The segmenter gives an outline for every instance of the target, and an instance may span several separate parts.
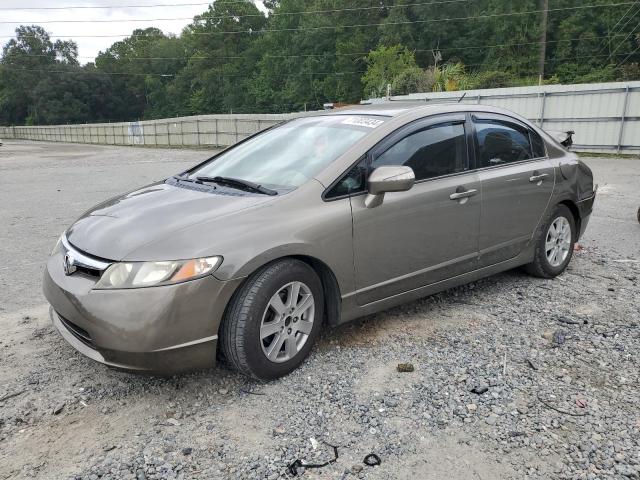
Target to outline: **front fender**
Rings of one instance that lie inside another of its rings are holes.
[[[220,229],[225,231],[216,241],[216,252],[225,258],[215,275],[218,279],[227,281],[246,277],[268,263],[281,258],[295,256],[303,256],[320,261],[332,271],[338,283],[341,292],[351,292],[355,290],[352,233],[352,223],[350,203],[348,198],[330,202],[323,202],[320,197],[321,192],[318,187],[317,197],[293,199],[288,202],[262,209],[260,215],[240,216]]]

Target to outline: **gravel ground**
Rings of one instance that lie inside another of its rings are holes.
[[[51,327],[40,288],[42,265],[59,232],[84,210],[103,198],[180,170],[206,156],[207,152],[8,142],[0,150],[0,190],[2,230],[0,327],[0,480],[23,478],[57,479],[288,478],[287,466],[297,459],[314,464],[333,459],[336,445],[339,459],[323,468],[298,472],[307,479],[640,479],[640,356],[640,227],[634,216],[640,204],[640,160],[587,158],[601,187],[592,221],[566,274],[554,280],[539,280],[515,270],[389,310],[324,334],[307,363],[288,377],[269,383],[251,382],[223,368],[165,379],[113,371],[80,356]],[[383,463],[374,467],[362,463],[368,453],[376,453]],[[400,362],[412,362],[416,371],[400,374],[395,368]]]

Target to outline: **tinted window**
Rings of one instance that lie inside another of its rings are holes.
[[[465,133],[463,124],[441,124],[412,134],[397,143],[377,158],[374,162],[373,167],[388,165],[403,165],[411,167],[414,171],[416,180],[421,180],[446,175],[463,171],[467,169],[467,158]]]
[[[357,164],[335,184],[333,188],[327,193],[326,198],[335,198],[364,191],[366,174],[367,172],[366,160],[364,159]]]
[[[526,160],[533,158],[532,149],[529,138],[529,130],[518,126],[497,121],[485,120],[475,122],[480,156],[480,166],[485,167],[498,165]]]
[[[534,131],[530,131],[530,135],[534,158],[546,157],[546,150],[544,142],[540,136]]]

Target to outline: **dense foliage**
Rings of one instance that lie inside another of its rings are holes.
[[[544,0],[353,0],[265,0],[266,13],[249,1],[217,1],[185,28],[179,37],[168,36],[156,28],[139,29],[99,54],[93,63],[78,65],[76,44],[71,41],[52,41],[44,29],[35,25],[16,28],[16,37],[4,45],[0,66],[0,124],[46,124],[129,120],[209,113],[279,112],[319,108],[325,101],[349,103],[373,96],[419,92],[534,84],[539,82],[541,38],[545,37],[543,80],[548,83],[573,83],[640,79],[640,36],[637,3],[620,0],[550,0],[546,36],[541,37]]]

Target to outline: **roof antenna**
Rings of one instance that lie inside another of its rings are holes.
[[[467,93],[466,91],[458,100],[457,103],[459,103],[466,97]]]

